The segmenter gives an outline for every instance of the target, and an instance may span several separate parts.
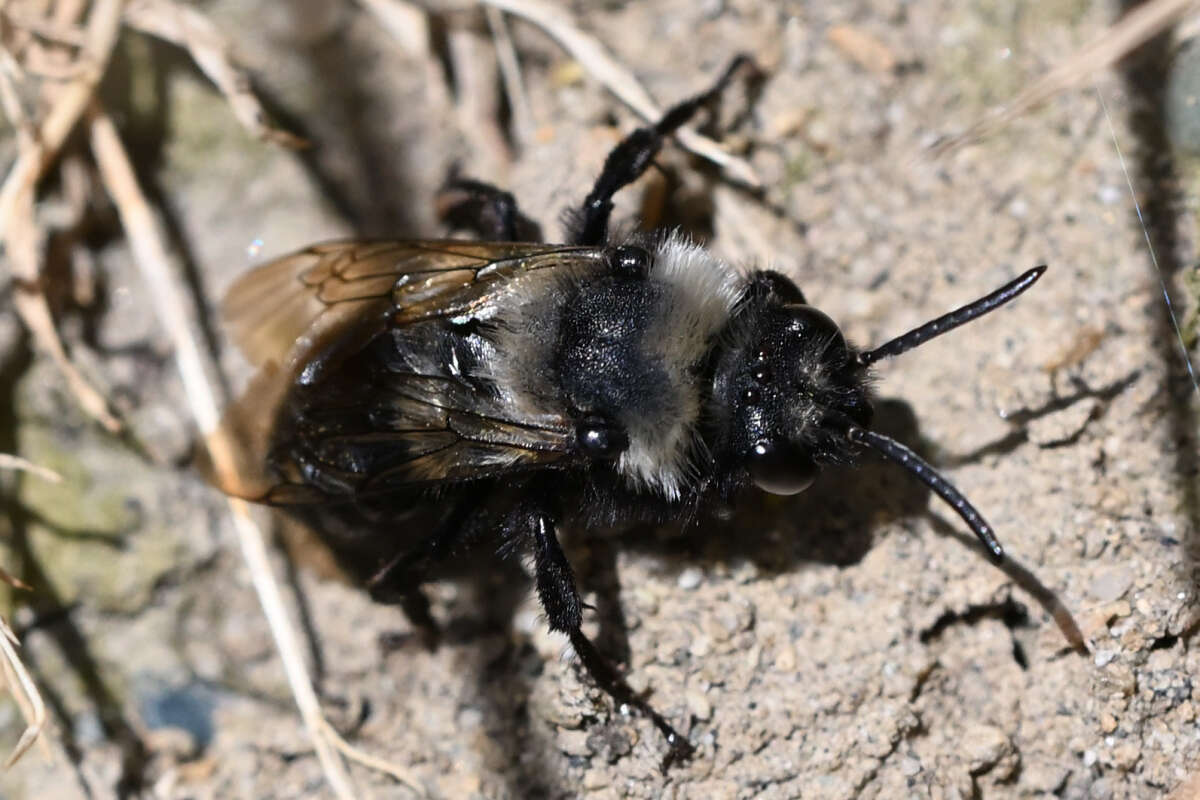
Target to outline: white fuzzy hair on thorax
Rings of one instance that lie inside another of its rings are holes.
[[[634,484],[659,492],[669,500],[677,500],[694,470],[699,441],[697,434],[702,411],[696,367],[706,356],[716,335],[725,327],[745,282],[739,271],[677,231],[664,236],[653,248],[653,263],[647,279],[660,285],[663,301],[644,333],[643,346],[656,357],[668,375],[673,396],[662,399],[670,412],[654,419],[622,418],[629,435],[629,446],[616,463],[618,471]]]
[[[615,463],[616,470],[631,486],[677,500],[696,473],[702,445],[697,434],[702,413],[699,369],[715,339],[726,325],[746,281],[742,274],[678,232],[640,243],[650,252],[653,261],[645,280],[653,286],[657,300],[635,346],[666,378],[655,388],[654,413],[642,413],[634,409],[617,410],[616,418],[628,434],[629,445]],[[571,267],[524,275],[492,300],[488,318],[495,328],[493,358],[484,360],[478,374],[492,382],[517,422],[535,425],[567,415],[553,378],[557,335],[573,283],[588,281],[593,271]]]

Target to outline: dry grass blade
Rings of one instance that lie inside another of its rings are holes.
[[[21,153],[10,169],[0,190],[0,239],[6,239],[6,227],[13,217],[14,208],[25,191],[32,194],[35,184],[53,160],[90,100],[108,61],[120,29],[123,0],[97,0],[92,5],[85,28],[83,45],[77,58],[83,68],[73,80],[60,87],[53,104],[41,123],[33,146]]]
[[[939,142],[932,149],[932,155],[938,157],[982,139],[1045,102],[1059,92],[1076,87],[1099,71],[1111,66],[1145,42],[1167,29],[1190,9],[1197,7],[1197,0],[1152,0],[1127,13],[1106,31],[1016,96],[1008,104],[989,116],[974,123],[962,133]]]
[[[576,25],[569,12],[560,6],[541,0],[484,0],[485,4],[519,16],[540,27],[587,70],[591,75],[645,120],[656,121],[662,116],[662,111],[630,71],[613,57],[599,40],[585,32]],[[754,188],[761,186],[761,180],[748,162],[727,152],[716,142],[684,127],[675,135],[681,146],[721,167],[733,180]]]
[[[38,465],[18,456],[6,453],[0,453],[0,470],[11,470],[27,472],[51,483],[61,483],[63,479],[58,473],[48,468]]]
[[[12,767],[39,738],[46,722],[46,711],[44,703],[32,679],[16,651],[18,644],[17,638],[4,619],[0,617],[0,688],[7,688],[12,694],[25,723],[26,727],[5,763],[5,767]]]
[[[196,9],[168,0],[131,0],[125,12],[125,22],[131,27],[186,49],[196,63],[225,97],[238,121],[255,137],[294,149],[308,147],[308,141],[270,125],[266,121],[267,116],[260,102],[253,92],[247,74],[236,65],[230,43],[211,21]]]
[[[19,641],[5,619],[0,616],[0,689],[9,689],[26,724],[25,728],[5,763],[5,768],[11,767],[39,738],[46,721],[46,712],[43,700],[16,649],[19,645]],[[5,455],[0,460],[0,467],[4,467],[4,459],[10,463],[19,462],[14,468],[45,472],[60,480],[56,473],[30,464],[23,459]],[[28,591],[32,588],[0,567],[0,581],[16,588]]]
[[[18,130],[18,155],[0,188],[0,241],[4,246],[17,286],[14,296],[14,306],[40,349],[49,354],[65,377],[69,388],[85,412],[111,432],[119,432],[123,425],[111,412],[105,397],[88,382],[69,359],[55,328],[49,305],[41,289],[41,234],[34,211],[35,186],[56,155],[91,97],[112,51],[120,25],[121,0],[98,0],[93,4],[84,29],[83,44],[75,59],[78,69],[76,77],[53,92],[51,106],[43,119],[36,124],[25,116],[12,81],[20,75],[20,65],[6,52],[0,79],[0,95],[5,111]]]
[[[518,143],[524,145],[531,140],[535,126],[532,109],[524,87],[519,60],[503,13],[493,6],[485,7],[487,21],[495,44],[496,54],[507,98],[512,111],[513,127]]]
[[[38,347],[52,358],[67,382],[68,388],[85,413],[96,420],[108,431],[116,433],[122,429],[122,423],[110,410],[106,398],[82,374],[70,360],[58,335],[47,300],[40,287],[39,230],[34,216],[33,187],[29,186],[13,198],[4,242],[13,277],[17,280],[17,287],[13,294],[13,305]]]
[[[405,770],[397,765],[365,752],[346,741],[326,720],[322,719],[325,733],[329,740],[347,759],[361,764],[370,769],[390,775],[421,798],[426,797],[426,793],[415,779]]]

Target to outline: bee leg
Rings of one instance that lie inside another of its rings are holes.
[[[553,523],[545,514],[535,514],[530,521],[532,527],[537,590],[551,629],[567,634],[574,650],[593,681],[620,706],[627,706],[636,709],[649,718],[665,737],[670,748],[661,765],[664,772],[675,762],[689,757],[695,748],[642,698],[635,693],[609,661],[602,655],[582,631],[582,604],[577,590],[573,571],[557,539]]]
[[[431,612],[428,598],[421,588],[430,571],[445,559],[462,541],[466,508],[454,512],[439,525],[438,529],[415,550],[399,553],[374,570],[365,583],[372,600],[380,603],[399,606],[415,630],[418,640],[429,650],[435,650],[441,638],[441,631]]]
[[[454,227],[469,229],[484,240],[515,242],[540,242],[542,238],[539,226],[520,212],[516,201],[512,194],[490,184],[470,179],[460,178],[453,173],[435,198],[435,206],[438,218]]]
[[[431,652],[437,649],[441,636],[441,631],[431,613],[429,599],[423,590],[419,587],[414,587],[401,595],[399,604],[415,630],[418,639],[423,647]]]
[[[713,86],[706,91],[671,107],[655,125],[637,129],[622,140],[608,155],[600,175],[582,206],[574,216],[571,244],[591,246],[606,243],[608,223],[613,206],[612,199],[616,192],[638,178],[648,167],[661,148],[664,139],[685,124],[701,109],[713,102],[727,86],[733,77],[744,65],[754,63],[744,54],[734,58]]]
[[[372,600],[382,604],[399,606],[414,630],[414,634],[388,633],[381,636],[380,643],[385,650],[398,649],[403,642],[410,641],[414,638],[428,651],[436,651],[441,639],[441,630],[432,614],[428,598],[419,585],[420,581],[415,579],[405,588],[397,588],[389,586],[369,587],[368,592]]]

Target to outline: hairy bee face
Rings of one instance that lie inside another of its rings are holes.
[[[750,291],[732,324],[731,344],[719,354],[712,395],[723,430],[715,433],[722,439],[720,450],[726,459],[742,464],[752,484],[775,494],[794,494],[810,486],[821,464],[845,462],[849,455],[844,435],[846,421],[867,426],[872,412],[866,391],[866,369],[858,363],[836,324],[826,314],[803,302],[798,290],[781,276],[751,275],[750,287],[760,287],[769,279],[770,291]]]

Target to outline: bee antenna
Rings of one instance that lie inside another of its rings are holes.
[[[960,491],[951,484],[931,466],[906,446],[884,435],[855,426],[850,426],[845,435],[850,441],[867,446],[906,469],[924,483],[959,515],[983,545],[994,564],[1001,564],[1004,559],[1004,551],[990,525]]]
[[[901,354],[933,338],[956,328],[1005,304],[1031,287],[1046,272],[1046,265],[1041,265],[1027,271],[1017,278],[991,293],[981,298],[926,323],[869,351],[862,352],[857,355],[857,362],[864,367],[883,358]]]

